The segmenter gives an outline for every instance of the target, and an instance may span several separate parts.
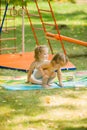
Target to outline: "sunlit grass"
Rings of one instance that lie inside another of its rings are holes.
[[[1,119],[0,126],[5,130],[17,130],[21,128],[22,129],[27,130],[31,128],[33,128],[33,130],[42,130],[40,129],[47,130],[54,130],[61,129],[59,130],[65,129],[63,130],[80,129],[85,130],[87,126],[86,124],[87,122],[86,117],[87,119],[87,108],[86,97],[87,93],[86,88],[79,88],[78,90],[76,89],[56,89],[52,90],[34,91],[20,91],[14,92],[10,91],[6,91],[2,89],[1,90],[1,94],[0,105],[2,106],[0,109],[1,113],[0,114],[0,121]],[[3,99],[4,97],[4,101]]]

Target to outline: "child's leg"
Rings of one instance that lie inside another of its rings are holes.
[[[48,85],[52,84],[53,83],[55,78],[56,78],[56,73],[53,73],[48,80]]]
[[[31,83],[38,84],[42,84],[42,79],[35,79],[37,78],[33,76],[35,75],[31,75],[30,80]]]
[[[48,88],[49,87],[48,84],[48,78],[47,77],[43,77],[42,84],[43,87]]]
[[[41,73],[40,75],[37,69],[35,69],[30,78],[30,82],[36,84],[42,84],[42,80]]]

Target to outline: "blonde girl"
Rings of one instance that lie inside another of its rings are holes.
[[[37,78],[39,74],[38,72],[36,75],[37,69],[41,64],[49,62],[48,59],[48,47],[45,45],[39,45],[41,46],[37,46],[34,51],[34,55],[35,61],[34,59],[33,63],[31,63],[28,73],[27,78],[27,83],[31,82],[32,83],[38,84],[42,84],[42,82],[40,78]]]

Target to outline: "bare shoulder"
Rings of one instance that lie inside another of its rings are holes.
[[[45,62],[39,67],[44,68],[49,68],[50,66],[50,62]]]
[[[35,64],[36,68],[40,67],[41,66],[48,65],[49,63],[49,61],[47,59],[46,61],[36,62]]]
[[[30,66],[30,68],[35,68],[36,64],[36,61],[33,61]]]

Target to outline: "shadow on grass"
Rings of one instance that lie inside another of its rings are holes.
[[[73,127],[75,128],[70,127],[68,128],[63,129],[66,130],[87,130],[87,127]]]
[[[34,130],[39,130],[37,129],[39,125],[42,130],[45,126],[45,130],[49,130],[47,129],[52,130],[59,130],[57,129],[62,130],[87,130],[87,127],[84,126],[80,124],[80,126],[76,126],[78,127],[74,126],[73,122],[74,124],[74,121],[70,122],[72,121],[67,120],[63,120],[59,121],[60,120],[55,121],[44,119],[37,119],[39,120],[35,119],[37,120],[32,120],[24,121],[16,122],[12,124],[13,127],[12,128],[20,125],[21,123],[23,127],[24,126],[28,126],[29,128],[33,128],[30,126],[33,126]],[[78,125],[79,121],[80,123],[80,120],[77,121],[76,119]]]
[[[72,20],[76,20],[77,17],[80,21],[81,20],[87,21],[87,13],[83,11],[74,11],[70,13],[63,13],[65,14],[61,13],[54,12],[57,22],[59,19],[59,21],[63,21],[67,19],[71,21]],[[49,14],[44,13],[43,17],[46,21],[50,21],[50,17]],[[82,16],[82,17],[81,18],[81,16]],[[49,18],[49,19],[48,20],[48,18]]]
[[[61,113],[63,109],[67,114],[67,110],[68,111],[70,112],[71,110],[73,111],[77,109],[79,109],[74,105],[69,105],[71,104],[65,105],[58,104],[55,106],[50,106],[50,104],[45,105],[47,106],[41,105],[43,102],[41,99],[43,95],[44,99],[45,99],[46,96],[54,96],[58,95],[61,97],[66,98],[67,96],[68,95],[63,96],[66,90],[67,92],[67,94],[72,92],[73,95],[74,90],[72,89],[63,90],[59,89],[48,90],[26,91],[9,91],[1,89],[0,92],[0,120],[1,126],[5,126],[2,124],[6,124],[10,128],[9,126],[15,127],[20,125],[21,124],[24,126],[31,125],[29,126],[34,126],[34,128],[38,126],[41,126],[39,127],[46,125],[49,129],[58,130],[86,130],[86,127],[84,127],[85,122],[86,124],[87,119],[84,117],[83,119],[76,117],[76,120],[72,119],[74,118],[69,119],[64,117],[64,119],[58,115],[57,115],[53,113],[52,114],[53,119],[49,119],[49,112],[57,110],[59,111],[61,108]],[[74,127],[74,123],[79,125],[82,127]],[[82,90],[78,93],[82,93],[85,91],[83,90]],[[76,97],[79,98],[79,97],[80,96]],[[68,97],[69,99],[69,94]],[[56,115],[56,119],[55,117]],[[73,127],[72,125],[73,123]],[[73,99],[74,101],[74,98]]]

